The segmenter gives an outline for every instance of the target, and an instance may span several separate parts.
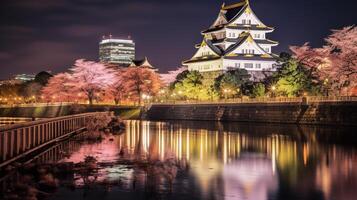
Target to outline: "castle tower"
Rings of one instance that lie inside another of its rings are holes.
[[[267,33],[273,32],[274,28],[266,26],[255,14],[252,9],[248,0],[243,0],[245,1],[230,5],[223,4],[217,17],[213,24],[208,29],[201,32],[203,39],[200,45],[196,45],[197,51],[192,58],[183,62],[184,65],[188,66],[189,71],[196,70],[202,72],[221,72],[237,68],[242,68],[253,74],[257,72],[267,72],[276,71],[276,63],[277,55],[272,53],[272,47],[277,46],[278,42],[270,40],[266,38]]]

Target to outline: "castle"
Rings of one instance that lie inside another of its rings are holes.
[[[217,72],[221,73],[230,70],[239,68],[246,69],[252,75],[259,80],[259,75],[265,72],[271,72],[276,71],[278,65],[276,61],[278,56],[272,53],[272,47],[277,46],[278,42],[267,39],[266,34],[274,31],[274,28],[265,25],[255,14],[251,8],[249,0],[243,0],[245,1],[230,5],[223,4],[217,18],[211,26],[206,30],[202,31],[203,39],[201,44],[196,45],[197,51],[192,58],[183,62],[183,65],[186,65],[190,71],[196,70],[202,73],[207,72]]]

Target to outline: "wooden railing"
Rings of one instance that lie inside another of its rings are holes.
[[[19,124],[11,125],[0,127],[0,167],[4,166],[15,160],[32,152],[53,142],[67,137],[71,134],[85,129],[88,118],[93,117],[99,113],[86,113],[84,114],[74,115],[54,118],[41,120]]]

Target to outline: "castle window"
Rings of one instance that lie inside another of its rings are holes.
[[[244,66],[246,68],[250,68],[248,69],[253,68],[253,64],[251,63],[245,63]]]
[[[244,18],[242,21],[243,24],[246,24],[246,20]]]
[[[235,68],[240,68],[240,63],[235,63]]]
[[[258,62],[255,66],[255,68],[260,69],[261,68],[261,64],[259,63]]]

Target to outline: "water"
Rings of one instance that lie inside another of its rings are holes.
[[[355,199],[357,192],[357,137],[353,128],[349,129],[326,127],[260,124],[223,123],[186,121],[180,122],[164,122],[128,121],[126,131],[120,135],[106,134],[102,142],[94,143],[80,143],[76,141],[67,141],[38,156],[37,162],[59,161],[61,163],[73,162],[78,163],[84,160],[86,156],[92,156],[96,158],[98,168],[89,174],[78,171],[66,176],[57,176],[60,187],[45,199],[57,200],[82,199],[90,200],[99,199],[103,200],[116,199],[240,199],[248,200],[289,199],[328,199],[335,200],[339,199],[350,200]],[[59,156],[62,151],[68,151]]]
[[[16,124],[32,121],[34,119],[30,118],[26,118],[14,117],[0,117],[0,126],[2,126]]]

